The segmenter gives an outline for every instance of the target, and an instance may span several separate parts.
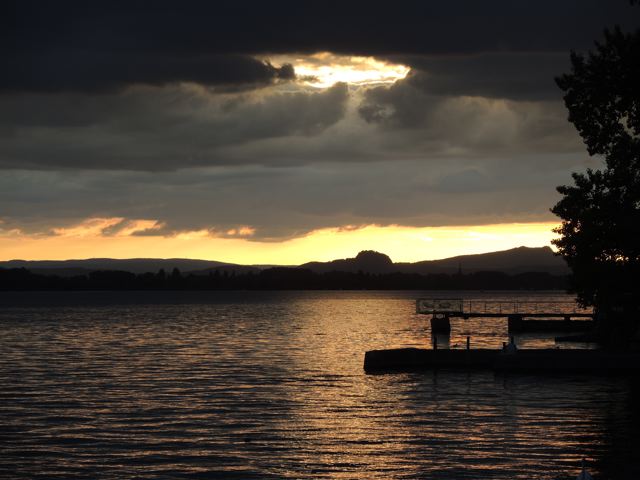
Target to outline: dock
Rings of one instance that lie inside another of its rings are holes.
[[[540,332],[587,332],[593,328],[594,311],[590,308],[582,308],[574,302],[560,301],[529,302],[515,301],[468,301],[458,298],[421,298],[416,301],[416,313],[420,314],[431,315],[431,325],[433,333],[450,333],[450,318],[506,318],[509,333]]]
[[[602,350],[556,349],[528,349],[511,352],[493,349],[451,350],[437,350],[414,348],[399,348],[401,349],[374,350],[366,352],[364,362],[365,373],[407,372],[444,369],[481,370],[492,370],[498,372],[567,373],[640,375],[640,352],[614,352]]]
[[[583,334],[557,338],[564,341],[587,341],[595,339],[593,332],[594,314],[592,309],[582,308],[574,302],[553,302],[465,301],[459,298],[419,299],[416,303],[416,313],[431,315],[431,331],[434,341],[434,349],[420,348],[403,348],[366,351],[364,361],[365,373],[406,372],[445,369],[470,370],[491,370],[497,372],[536,372],[548,374],[564,373],[640,375],[640,351],[618,351],[595,349],[518,349],[512,337],[510,343],[503,342],[503,349],[470,349],[470,336],[467,336],[466,349],[439,349],[436,339],[440,334],[448,335],[451,328],[449,320],[453,318],[506,318],[510,333],[523,332],[583,332]]]

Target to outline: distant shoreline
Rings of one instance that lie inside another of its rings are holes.
[[[482,271],[465,274],[447,274],[387,273],[343,272],[337,271],[318,273],[302,268],[275,267],[256,272],[241,273],[216,271],[203,275],[189,274],[183,275],[176,269],[169,274],[165,272],[136,274],[124,271],[96,271],[85,274],[66,277],[33,273],[24,268],[0,269],[0,291],[220,291],[243,290],[247,291],[314,290],[322,291],[337,290],[444,290],[495,291],[502,290],[525,291],[565,290],[569,287],[568,277],[544,272],[528,272],[512,274],[496,271]]]

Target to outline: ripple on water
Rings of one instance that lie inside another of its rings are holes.
[[[125,294],[75,293],[63,294],[39,293],[0,299],[0,425],[0,477],[19,478],[377,478],[499,479],[576,477],[581,457],[591,458],[591,470],[600,478],[620,478],[625,474],[639,476],[634,463],[639,421],[637,385],[623,378],[499,376],[489,372],[445,372],[367,376],[362,369],[363,353],[370,349],[430,344],[427,318],[415,314],[414,299],[425,292],[261,292]],[[451,345],[462,344],[470,331],[473,345],[497,348],[507,336],[504,321],[454,321]],[[552,346],[552,340],[536,336],[519,339],[524,346]],[[550,294],[524,296],[504,293],[497,297],[518,300],[549,298]],[[491,300],[495,294],[473,294],[480,300]]]

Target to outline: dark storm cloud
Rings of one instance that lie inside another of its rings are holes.
[[[91,217],[116,217],[157,220],[164,227],[144,233],[167,234],[187,230],[212,229],[218,233],[246,224],[256,229],[253,240],[292,238],[318,228],[340,225],[393,224],[424,226],[554,220],[547,207],[556,199],[555,185],[566,181],[570,169],[583,168],[581,155],[532,155],[516,159],[438,161],[428,166],[421,161],[378,162],[363,168],[357,164],[331,164],[290,168],[238,167],[151,173],[147,172],[43,172],[7,171],[0,179],[0,202],[3,206],[4,229],[16,227],[29,232],[48,232],[53,227],[70,226]],[[126,219],[116,229],[129,225]]]
[[[503,98],[488,98],[484,96],[448,95],[436,94],[410,79],[396,83],[390,87],[373,88],[366,91],[357,112],[365,121],[390,135],[403,135],[410,144],[421,147],[424,151],[441,152],[448,146],[458,155],[482,156],[535,151],[581,151],[581,144],[571,124],[566,121],[566,114],[561,101],[516,101]]]
[[[0,168],[50,169],[55,168],[156,170],[170,170],[195,166],[240,163],[265,163],[264,157],[259,150],[244,159],[229,154],[226,150],[233,147],[238,148],[265,139],[287,139],[276,156],[287,158],[287,140],[297,136],[304,137],[318,135],[343,118],[349,94],[346,84],[339,83],[326,90],[277,92],[262,95],[240,94],[220,95],[199,87],[139,88],[117,94],[96,96],[81,94],[49,95],[26,94],[0,97]]]
[[[259,54],[326,51],[361,55],[452,54],[491,52],[564,52],[571,48],[588,48],[606,25],[634,23],[625,0],[543,0],[479,2],[475,0],[451,2],[341,2],[317,4],[296,2],[112,1],[91,2],[69,1],[46,2],[22,0],[3,4],[2,39],[3,74],[0,78],[0,91],[108,91],[130,83],[162,84],[185,81],[214,85],[261,85],[279,78],[292,78],[293,72],[289,66],[280,69],[248,57]]]
[[[198,87],[140,88],[116,95],[28,95],[0,98],[0,168],[35,169],[174,170],[199,166],[238,165],[293,166],[330,163],[368,163],[401,159],[420,159],[430,168],[442,158],[470,157],[479,158],[503,157],[534,151],[541,153],[581,152],[582,147],[578,136],[566,119],[564,108],[560,102],[528,102],[430,95],[406,82],[398,82],[394,86],[369,89],[350,93],[346,85],[338,84],[326,90],[272,91],[258,95],[239,94],[219,95]],[[359,113],[350,109],[361,104]]]
[[[230,90],[265,86],[280,80],[291,80],[295,78],[294,68],[289,63],[277,68],[268,62],[246,56],[236,55],[200,55],[142,54],[130,52],[97,52],[79,49],[72,51],[53,51],[21,56],[10,57],[5,63],[5,72],[0,78],[0,92],[41,92],[45,93],[70,92],[103,93],[112,92],[137,84],[160,86],[173,83],[190,82]]]
[[[589,49],[606,26],[637,24],[638,13],[623,0],[514,0],[437,2],[302,2],[34,1],[4,2],[0,8],[0,53],[4,65],[0,81],[0,219],[4,231],[13,227],[40,234],[96,216],[125,219],[103,234],[117,234],[138,219],[158,220],[158,227],[137,234],[167,233],[202,229],[222,232],[245,225],[256,228],[254,239],[289,238],[317,228],[371,223],[419,226],[550,220],[556,185],[570,182],[569,172],[593,166],[567,115],[552,77],[567,71],[570,48]],[[291,67],[266,60],[279,53],[291,56],[322,51],[370,56],[411,66],[411,76],[386,87],[336,85],[325,90],[303,86]]]
[[[515,100],[561,100],[561,93],[553,79],[569,69],[569,57],[566,52],[556,53],[529,52],[525,54],[510,52],[494,52],[468,55],[442,56],[404,56],[392,57],[396,62],[411,66],[412,70],[407,82],[419,89],[432,95],[469,96],[478,96],[490,98],[505,98]]]

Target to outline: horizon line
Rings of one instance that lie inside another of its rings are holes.
[[[282,264],[262,263],[249,263],[245,264],[220,260],[211,260],[193,257],[96,257],[53,259],[46,258],[38,259],[14,258],[6,260],[4,259],[0,260],[1,263],[16,262],[65,262],[99,260],[145,260],[158,261],[183,260],[192,261],[213,262],[227,265],[253,267],[298,267],[307,263],[328,263],[332,261],[354,259],[361,252],[369,251],[385,255],[390,258],[393,264],[418,263],[428,261],[435,261],[451,259],[461,257],[475,256],[505,252],[521,249],[548,249],[557,254],[551,245],[534,247],[522,245],[521,246],[498,250],[494,250],[477,253],[465,253],[457,255],[422,260],[410,261],[394,261],[389,254],[372,249],[361,249],[352,257],[335,258],[327,261],[317,260],[311,260],[301,263]]]

